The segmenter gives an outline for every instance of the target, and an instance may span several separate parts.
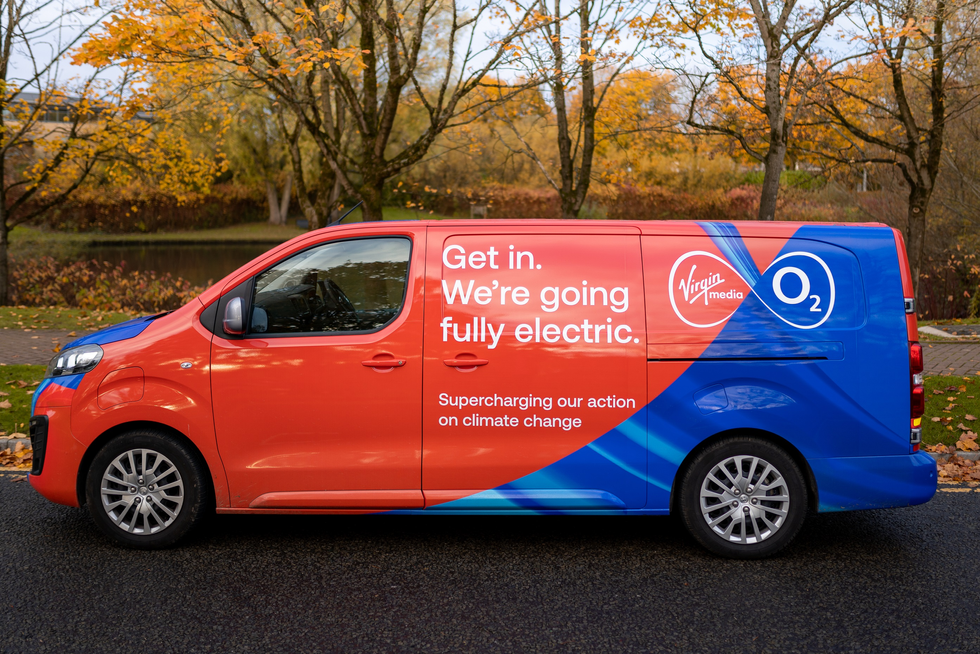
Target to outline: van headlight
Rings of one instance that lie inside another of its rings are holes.
[[[102,348],[94,343],[67,349],[57,354],[50,362],[45,373],[46,378],[85,373],[94,369],[101,360],[104,353]]]

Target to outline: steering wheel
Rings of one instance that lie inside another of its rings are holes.
[[[336,312],[342,311],[348,314],[350,318],[356,323],[357,319],[356,309],[353,304],[340,287],[330,278],[318,282],[323,297],[324,303],[323,311]]]

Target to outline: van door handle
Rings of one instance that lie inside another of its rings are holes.
[[[466,368],[487,365],[490,360],[482,359],[448,359],[443,361],[448,367]]]
[[[380,360],[370,360],[362,361],[362,366],[377,368],[388,368],[401,367],[405,365],[406,361],[398,359],[384,359]]]

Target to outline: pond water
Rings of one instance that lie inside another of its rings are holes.
[[[115,265],[125,262],[125,270],[154,271],[159,275],[167,273],[187,279],[194,285],[205,286],[210,280],[215,282],[249,261],[273,248],[274,244],[260,243],[224,244],[220,243],[208,244],[191,243],[187,244],[147,245],[96,245],[87,247],[83,252],[84,257],[109,262]]]

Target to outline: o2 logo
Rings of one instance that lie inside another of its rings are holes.
[[[800,329],[813,329],[825,323],[830,317],[835,305],[836,291],[833,275],[824,260],[809,252],[797,251],[782,255],[772,262],[753,291],[762,302],[783,322]]]
[[[726,260],[708,252],[694,250],[679,257],[672,266],[669,278],[669,297],[674,312],[684,323],[697,328],[713,327],[727,321],[735,312],[749,293],[755,294],[764,306],[783,322],[797,329],[814,329],[825,323],[830,317],[835,305],[836,293],[834,278],[827,264],[819,257],[809,252],[797,251],[784,254],[773,261],[753,288]]]

